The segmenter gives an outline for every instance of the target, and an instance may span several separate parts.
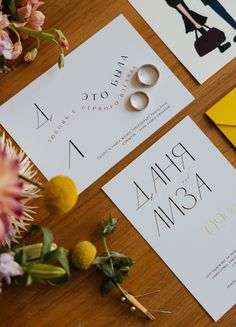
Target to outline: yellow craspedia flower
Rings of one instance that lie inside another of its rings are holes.
[[[50,213],[63,215],[73,208],[77,201],[77,197],[78,193],[77,188],[75,184],[72,179],[66,176],[59,175],[54,177],[48,181],[44,189],[44,202],[46,207]]]
[[[81,270],[85,270],[89,269],[95,259],[97,253],[97,249],[96,248],[91,242],[87,241],[81,241],[76,245],[72,251],[72,253],[71,260],[75,267]]]

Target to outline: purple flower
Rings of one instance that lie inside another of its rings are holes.
[[[4,281],[8,284],[12,283],[11,282],[11,277],[13,277],[20,276],[24,274],[24,272],[22,268],[14,259],[14,255],[11,253],[4,253],[0,254],[0,294],[2,291],[1,286],[2,288],[2,282]]]

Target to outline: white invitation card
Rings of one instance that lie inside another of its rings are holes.
[[[236,303],[236,244],[235,240],[236,220],[236,171],[188,116],[140,156],[102,188],[106,193],[150,245],[214,319],[217,320]]]
[[[234,0],[138,0],[128,0],[157,34],[195,78],[201,83],[205,81],[236,57],[236,6]]]
[[[60,71],[56,65],[37,79],[9,101],[0,107],[0,121],[3,126],[24,150],[47,178],[60,174],[71,176],[78,186],[79,192],[85,189],[126,155],[186,106],[193,100],[192,96],[123,16],[119,16],[77,49],[67,56],[65,68]],[[135,75],[138,68],[146,63],[155,65],[161,74],[157,85],[145,90],[150,100],[149,106],[144,111],[136,111],[129,107],[128,101],[130,94],[143,88],[136,83]]]

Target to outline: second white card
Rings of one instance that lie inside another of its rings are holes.
[[[193,122],[190,118],[186,118],[175,127],[102,188],[144,238],[152,247],[214,319],[217,320],[235,304],[236,294],[236,245],[235,241],[236,219],[236,198],[235,194],[236,176],[236,171]]]

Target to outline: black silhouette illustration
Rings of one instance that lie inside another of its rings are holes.
[[[228,12],[219,1],[220,0],[200,0],[202,1],[204,5],[208,5],[209,6],[222,18],[236,31],[236,21]],[[234,41],[235,43],[236,41],[236,36],[235,34]]]
[[[221,53],[225,52],[226,50],[230,48],[231,44],[230,42],[223,43],[227,40],[226,39],[224,32],[216,28],[210,28],[205,25],[207,21],[208,17],[202,15],[194,11],[189,9],[184,0],[165,0],[168,5],[173,8],[177,10],[182,17],[185,27],[185,32],[187,33],[195,31],[196,37],[195,48],[199,56],[203,56],[215,49],[218,48]],[[199,38],[199,31],[201,35]]]

